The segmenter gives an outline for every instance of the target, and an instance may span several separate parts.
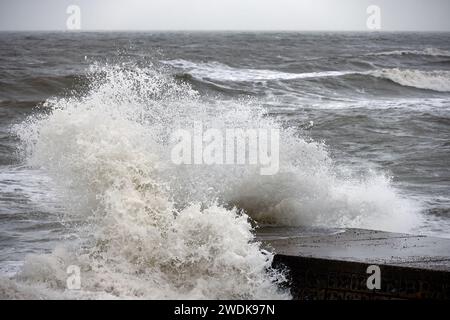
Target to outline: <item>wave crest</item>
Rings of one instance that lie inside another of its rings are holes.
[[[443,70],[433,71],[414,70],[406,69],[402,70],[402,69],[395,68],[393,69],[386,69],[373,71],[368,74],[372,75],[376,77],[388,79],[399,84],[403,86],[415,87],[415,88],[432,90],[442,92],[450,92],[450,71],[441,71]]]
[[[425,48],[427,49],[419,50],[397,50],[374,53],[368,54],[371,55],[377,55],[381,56],[388,55],[419,55],[441,57],[450,57],[450,51],[440,49],[436,48]]]
[[[356,73],[351,71],[327,71],[303,73],[289,73],[277,71],[260,69],[234,68],[224,64],[216,62],[202,63],[196,63],[180,59],[176,60],[164,61],[164,63],[184,70],[193,76],[200,79],[207,80],[207,79],[219,81],[229,81],[246,82],[278,80],[311,79],[311,78],[332,77],[341,76]]]

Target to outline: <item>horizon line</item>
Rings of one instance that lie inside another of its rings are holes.
[[[322,29],[82,29],[78,30],[60,29],[0,29],[0,32],[51,32],[72,33],[95,32],[287,32],[350,32],[373,33],[402,32],[406,33],[411,32],[421,32],[426,33],[430,32],[441,33],[450,33],[450,30],[404,30],[400,29],[382,30],[347,29],[338,30]]]

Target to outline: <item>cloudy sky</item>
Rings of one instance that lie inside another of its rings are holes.
[[[381,31],[397,31],[450,31],[450,0],[0,0],[0,30],[65,30],[68,17],[66,10],[69,5],[76,5],[80,7],[81,30],[333,30],[367,30],[366,23],[368,16],[366,10],[369,5],[378,5],[381,10]]]

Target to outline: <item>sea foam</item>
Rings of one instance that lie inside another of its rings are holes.
[[[21,140],[28,165],[43,170],[54,182],[66,209],[60,219],[70,221],[82,221],[75,226],[83,245],[64,246],[47,255],[36,255],[28,257],[21,271],[11,280],[1,280],[0,293],[3,298],[25,297],[46,298],[166,298],[213,299],[290,298],[289,292],[279,286],[286,280],[284,274],[271,268],[273,254],[262,249],[260,243],[255,240],[252,223],[285,226],[305,225],[335,227],[357,227],[407,232],[421,222],[415,204],[401,197],[384,174],[373,173],[365,175],[346,174],[348,168],[338,168],[329,156],[325,146],[302,137],[293,129],[286,128],[266,115],[255,101],[222,101],[201,96],[186,84],[178,82],[151,66],[141,67],[134,64],[92,65],[90,90],[82,94],[50,99],[41,107],[47,112],[37,113],[14,129]],[[176,129],[190,125],[194,121],[201,121],[205,126],[218,129],[233,128],[280,128],[280,172],[273,176],[261,176],[257,167],[213,165],[176,166],[170,160],[170,134]],[[81,270],[82,290],[66,290],[66,267],[77,264]]]

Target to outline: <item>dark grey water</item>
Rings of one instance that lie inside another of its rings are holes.
[[[399,195],[414,202],[424,220],[413,232],[450,237],[450,33],[158,33],[0,33],[0,258],[4,271],[14,270],[26,254],[50,249],[64,237],[65,232],[55,215],[61,210],[51,181],[33,168],[24,165],[24,159],[16,152],[20,141],[11,131],[12,126],[23,121],[32,114],[42,112],[33,108],[51,97],[77,95],[88,86],[86,71],[93,63],[108,63],[112,65],[121,61],[133,61],[140,65],[153,64],[178,81],[188,83],[205,99],[224,101],[252,98],[266,109],[269,116],[280,120],[284,126],[294,128],[302,135],[317,141],[324,141],[336,166],[342,164],[356,172],[376,171],[392,176],[392,183]]]

